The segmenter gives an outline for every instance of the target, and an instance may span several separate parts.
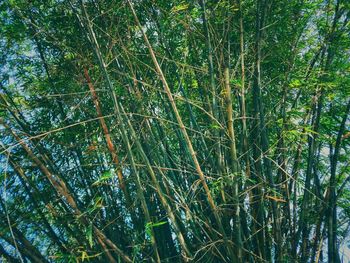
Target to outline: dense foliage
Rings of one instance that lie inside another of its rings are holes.
[[[350,210],[350,169],[349,165],[350,125],[349,119],[350,103],[350,2],[345,0],[230,0],[166,1],[144,0],[2,0],[0,4],[0,175],[1,187],[0,210],[0,261],[7,262],[337,262],[348,262],[350,256],[343,252],[349,244]]]

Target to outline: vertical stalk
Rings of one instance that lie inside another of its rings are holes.
[[[215,79],[215,75],[213,61],[213,53],[211,40],[206,12],[205,0],[200,0],[199,2],[201,6],[202,10],[202,18],[205,38],[208,56],[207,57],[209,69],[210,82],[210,86],[212,98],[212,108],[213,112],[212,113],[215,120],[219,121],[219,112],[218,107],[216,86]],[[217,140],[216,145],[216,154],[218,169],[219,174],[221,174],[223,169],[223,158],[221,150],[221,146],[219,130],[215,128],[214,133],[215,139]]]
[[[230,33],[231,15],[229,15],[227,26],[227,40],[226,38],[227,46],[227,52],[223,55],[224,59],[224,91],[223,93],[226,106],[227,129],[228,133],[229,140],[230,156],[229,162],[231,166],[231,170],[233,174],[233,193],[232,191],[233,198],[234,230],[234,241],[236,248],[235,254],[237,258],[237,262],[242,262],[242,241],[240,219],[240,200],[238,195],[241,176],[239,162],[237,157],[236,140],[233,118],[233,104],[231,91],[230,78],[230,51],[231,47],[230,42]]]
[[[234,214],[234,230],[235,244],[237,247],[236,255],[239,263],[242,259],[242,242],[240,220],[240,209],[238,193],[239,189],[240,174],[239,163],[237,157],[237,153],[235,139],[235,133],[233,125],[233,111],[231,95],[231,89],[229,81],[229,68],[227,65],[224,70],[225,93],[226,106],[227,124],[227,128],[229,136],[230,156],[230,162],[232,167],[232,171],[234,175],[233,180],[234,180],[233,189]]]
[[[348,119],[350,108],[350,100],[349,100],[338,132],[336,141],[333,152],[330,156],[331,168],[331,173],[329,185],[329,199],[327,215],[328,237],[328,258],[329,262],[336,263],[340,262],[339,251],[337,241],[337,219],[336,188],[337,184],[336,179],[336,174],[338,161],[341,148],[341,143],[343,134],[345,130],[345,126]]]
[[[263,105],[263,99],[261,93],[261,53],[262,30],[263,28],[268,3],[263,0],[259,0],[257,3],[256,34],[255,45],[255,59],[254,80],[252,92],[253,97],[255,120],[257,126],[253,129],[258,131],[254,134],[260,138],[258,144],[254,144],[255,154],[256,162],[260,162],[260,157],[263,156],[263,164],[264,170],[258,164],[257,169],[260,174],[265,174],[268,183],[274,195],[276,189],[273,178],[271,161],[267,156],[269,153],[269,144]],[[278,215],[278,208],[275,200],[271,200],[273,227],[273,231],[275,240],[276,256],[278,260],[281,260],[281,245],[280,218]],[[268,256],[271,252],[266,250]]]

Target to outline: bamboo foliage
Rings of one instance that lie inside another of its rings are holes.
[[[88,0],[48,1],[4,1],[0,5],[0,48],[4,51],[0,59],[0,178],[2,185],[0,203],[0,260],[7,262],[329,262],[345,262],[350,225],[349,192],[349,104],[348,52],[349,8],[345,1],[292,1],[284,2],[264,0],[184,1],[92,1]]]

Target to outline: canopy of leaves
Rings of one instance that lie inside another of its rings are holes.
[[[277,1],[263,0],[200,0],[196,1],[104,0],[2,0],[0,7],[0,261],[7,262],[325,262],[345,262],[349,261],[350,195],[350,124],[349,120],[350,102],[350,4],[344,0]]]

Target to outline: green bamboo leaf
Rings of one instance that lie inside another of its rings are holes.
[[[105,172],[104,172],[100,178],[95,182],[91,185],[94,186],[95,186],[105,182],[106,181],[112,178],[113,176],[114,178],[114,175],[112,171],[110,170]]]
[[[182,4],[175,6],[171,9],[171,13],[175,13],[186,10],[187,9],[188,9],[189,4],[186,4],[182,3]]]
[[[167,223],[167,221],[162,221],[160,222],[154,223],[153,222],[152,227],[157,227],[163,225]]]
[[[92,224],[90,224],[87,229],[86,234],[90,247],[91,249],[93,246],[93,233],[92,228],[93,230]]]

